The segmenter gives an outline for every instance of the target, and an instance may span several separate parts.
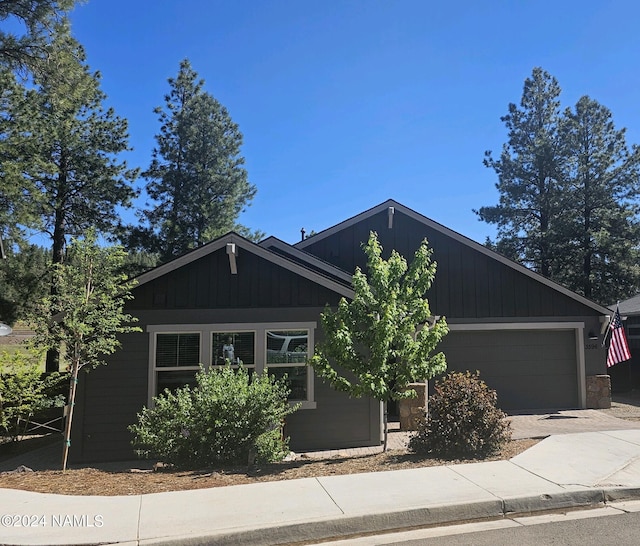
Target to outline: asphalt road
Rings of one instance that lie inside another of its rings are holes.
[[[412,546],[542,546],[552,545],[565,546],[600,546],[604,544],[614,544],[618,546],[637,546],[640,542],[640,511],[625,513],[612,508],[601,508],[558,514],[549,514],[520,518],[513,520],[507,519],[427,529],[420,529],[392,534],[384,534],[326,543],[322,546],[376,546],[389,545]],[[640,510],[640,503],[636,500],[634,510]]]

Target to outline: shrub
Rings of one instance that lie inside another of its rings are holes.
[[[510,423],[505,419],[506,414],[496,407],[497,396],[495,390],[490,389],[479,377],[479,373],[459,373],[453,372],[436,382],[433,393],[428,399],[428,409],[426,417],[419,425],[416,433],[410,440],[409,449],[417,453],[447,458],[467,458],[484,457],[498,451],[511,437]]]
[[[58,394],[61,383],[66,380],[68,374],[55,373],[43,375],[40,368],[42,353],[32,349],[10,353],[3,351],[0,355],[0,433],[8,436],[14,441],[27,432],[30,419],[40,412],[52,407],[62,407],[64,403],[64,395]]]
[[[154,399],[154,408],[144,408],[138,416],[138,423],[129,427],[134,435],[132,444],[140,456],[157,459],[183,467],[200,467],[221,464],[253,463],[253,455],[257,456],[256,462],[270,462],[282,459],[288,452],[288,443],[281,435],[281,428],[284,418],[298,408],[290,406],[287,400],[289,390],[284,381],[266,374],[250,376],[245,368],[233,369],[229,366],[200,371],[196,376],[196,383],[194,387],[185,386],[173,392],[166,390]]]

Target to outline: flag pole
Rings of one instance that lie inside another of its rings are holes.
[[[605,347],[607,337],[610,331],[612,322],[613,322],[613,316],[609,314],[609,322],[608,320],[607,328],[604,334],[601,347]],[[619,310],[619,302],[620,304],[619,300],[616,305],[616,310],[612,313],[618,312]]]

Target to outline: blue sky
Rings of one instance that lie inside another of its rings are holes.
[[[148,167],[159,123],[153,107],[162,106],[168,78],[176,75],[180,60],[187,57],[206,83],[205,88],[224,105],[245,136],[243,150],[250,181],[257,186],[258,194],[239,222],[292,243],[300,239],[300,228],[319,231],[391,198],[481,243],[495,228],[479,221],[471,209],[497,203],[496,174],[482,165],[485,149],[499,152],[508,135],[501,119],[510,103],[519,101],[524,81],[538,65],[559,79],[564,106],[573,106],[581,95],[588,95],[612,110],[617,128],[628,127],[627,142],[640,143],[638,3],[631,1],[487,1],[430,2],[426,0],[154,0],[91,0],[76,7],[71,16],[73,34],[85,47],[90,67],[102,73],[102,86],[117,114],[128,119],[133,152],[124,155],[131,166]]]

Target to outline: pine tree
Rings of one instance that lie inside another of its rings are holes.
[[[12,24],[0,29],[0,66],[23,73],[30,71],[39,71],[45,66],[49,56],[48,47],[56,33],[66,25],[66,13],[75,5],[75,0],[1,0],[0,5],[0,21],[7,21]]]
[[[226,109],[212,96],[203,89],[204,83],[192,68],[188,60],[182,60],[177,78],[169,78],[170,92],[165,97],[165,107],[156,109],[161,126],[150,167],[143,175],[148,181],[146,189],[154,204],[141,215],[148,223],[148,228],[134,230],[128,246],[160,253],[161,261],[167,261],[209,241],[213,238],[241,226],[236,226],[237,217],[254,196],[257,189],[248,182],[243,158],[240,154],[242,135]]]
[[[615,129],[610,110],[588,97],[582,97],[573,109],[560,110],[560,90],[556,79],[537,67],[525,84],[520,108],[510,103],[508,115],[502,118],[508,129],[508,140],[498,161],[486,153],[485,164],[495,170],[499,178],[500,203],[496,206],[483,207],[476,211],[481,220],[498,225],[497,241],[492,246],[509,257],[587,297],[606,305],[636,293],[640,288],[640,269],[639,265],[640,231],[637,201],[640,189],[640,149],[627,146],[624,130]]]
[[[504,145],[499,159],[493,158],[490,151],[485,153],[485,165],[495,170],[499,179],[496,185],[500,193],[499,205],[482,207],[476,212],[483,221],[498,225],[497,247],[498,251],[546,276],[552,276],[554,269],[553,245],[557,237],[556,222],[561,213],[560,198],[562,191],[562,174],[566,155],[563,141],[559,138],[560,102],[560,88],[556,79],[540,68],[534,68],[531,78],[526,79],[520,105],[509,104],[509,113],[501,118],[508,130],[508,142]]]
[[[564,243],[558,245],[558,260],[561,265],[554,278],[579,293],[603,304],[609,304],[636,293],[640,287],[639,247],[640,231],[637,215],[640,210],[637,202],[640,190],[640,150],[635,146],[630,149],[625,140],[625,130],[616,130],[610,110],[585,95],[577,103],[574,110],[566,109],[562,125],[562,138],[566,142],[569,155],[566,190],[563,200],[562,230]]]
[[[127,121],[117,117],[112,109],[105,110],[102,105],[106,97],[99,87],[99,74],[90,72],[84,60],[84,53],[80,45],[67,34],[60,33],[51,45],[49,67],[34,77],[34,86],[29,88],[14,81],[3,102],[5,126],[1,148],[9,154],[0,167],[0,194],[8,197],[8,210],[16,212],[15,221],[23,227],[47,233],[51,239],[52,260],[55,265],[64,262],[66,241],[70,236],[80,236],[92,227],[103,233],[113,233],[118,226],[118,207],[128,206],[135,195],[132,183],[138,173],[118,160],[117,155],[128,149]],[[51,353],[47,361],[47,370],[52,371],[58,367]]]

